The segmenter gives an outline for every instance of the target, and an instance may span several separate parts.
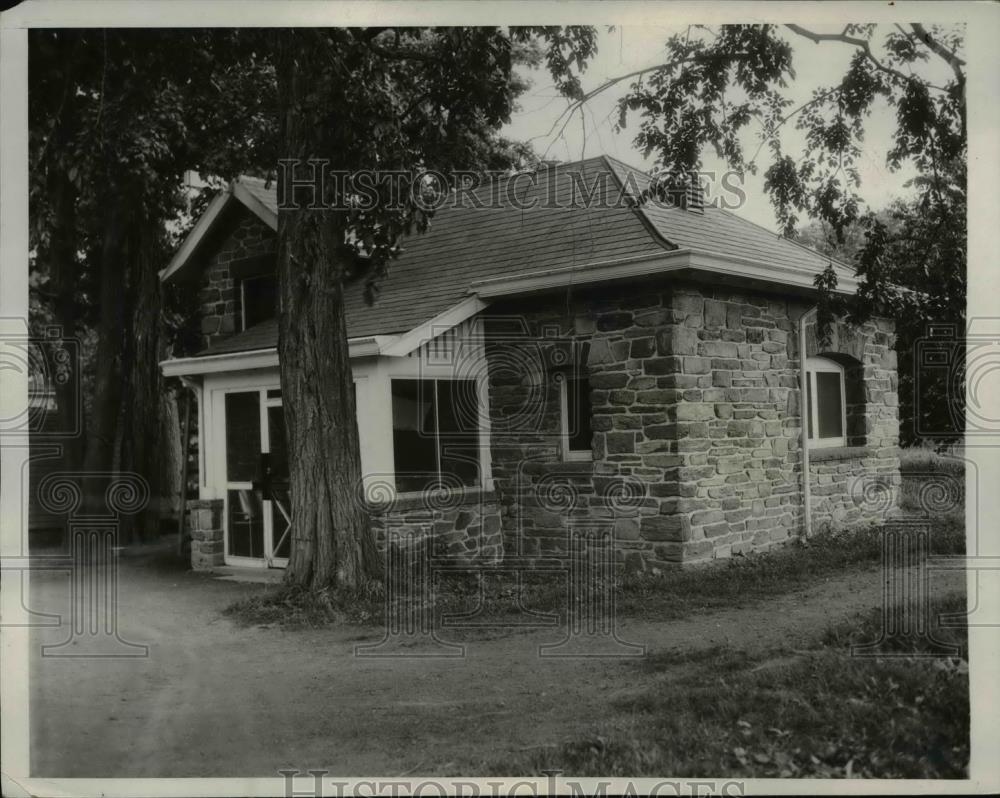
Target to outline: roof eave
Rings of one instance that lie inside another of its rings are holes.
[[[276,346],[261,349],[169,359],[159,362],[164,377],[182,377],[278,367],[279,360]],[[377,335],[352,339],[348,341],[350,359],[356,359],[381,355],[389,347],[396,342],[399,336],[389,336]]]
[[[165,282],[182,269],[191,259],[204,239],[209,233],[232,198],[231,189],[227,188],[215,197],[187,235],[167,266],[158,273],[161,281]]]
[[[233,199],[238,201],[267,225],[271,230],[277,231],[278,215],[263,202],[238,179],[232,182],[214,198],[185,239],[166,268],[158,273],[163,283],[182,270],[192,259],[203,241],[210,233],[222,215],[223,211]]]
[[[612,282],[653,276],[685,270],[760,281],[799,290],[815,290],[813,274],[789,267],[693,249],[678,249],[647,255],[551,270],[544,270],[514,277],[489,278],[472,283],[468,291],[484,300],[545,292],[565,287]],[[836,290],[840,294],[853,294],[857,289],[857,281],[853,277],[841,279]]]

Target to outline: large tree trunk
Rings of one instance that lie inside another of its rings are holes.
[[[129,289],[127,306],[130,310],[129,335],[126,339],[122,359],[122,383],[125,389],[122,399],[121,457],[122,469],[140,474],[149,485],[150,503],[132,519],[132,525],[142,539],[155,539],[159,532],[161,513],[161,396],[163,392],[163,378],[158,365],[162,354],[161,317],[161,291],[157,268],[157,232],[147,220],[135,220],[130,235]]]
[[[120,368],[124,333],[123,294],[126,221],[120,209],[112,205],[106,216],[100,259],[99,289],[98,296],[99,318],[97,329],[93,399],[87,426],[87,442],[83,468],[85,475],[107,474],[113,470],[115,459],[115,444],[120,406]],[[105,513],[103,480],[93,478],[85,480],[86,495],[84,499],[88,512]],[[123,525],[120,542],[129,542],[131,535],[128,525]]]
[[[359,499],[361,490],[360,451],[353,384],[344,311],[343,266],[336,251],[343,240],[343,216],[331,212],[298,210],[278,212],[278,256],[281,297],[279,352],[283,404],[288,436],[293,526],[289,567],[285,576],[288,582],[316,589],[329,586],[350,591],[381,577],[380,560],[366,513]],[[311,38],[287,29],[278,33],[278,82],[282,104],[282,150],[284,157],[305,159],[318,157],[318,128],[309,118],[310,64],[315,61]]]

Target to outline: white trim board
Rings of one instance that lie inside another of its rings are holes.
[[[167,266],[159,272],[160,281],[165,281],[179,271],[187,264],[202,241],[212,228],[224,209],[234,200],[238,201],[248,209],[272,230],[277,231],[278,219],[277,214],[272,211],[237,178],[215,197],[189,233]]]
[[[163,360],[159,364],[165,377],[200,375],[278,367],[279,360],[276,347],[261,349]],[[396,340],[397,336],[372,336],[349,340],[349,354],[352,359],[375,356],[379,355]]]
[[[689,270],[769,282],[779,286],[814,289],[814,274],[794,268],[694,249],[674,250],[565,268],[543,270],[513,277],[497,277],[472,282],[468,293],[487,299],[543,292],[571,285],[596,284]],[[854,294],[859,286],[855,278],[842,276],[835,292],[843,294]]]
[[[211,202],[206,210],[198,220],[166,267],[158,273],[161,281],[165,281],[184,266],[191,257],[203,239],[208,233],[231,198],[231,193],[229,187],[216,196]]]
[[[437,337],[452,329],[486,308],[490,304],[477,296],[470,296],[424,323],[401,335],[380,353],[387,356],[405,356]]]

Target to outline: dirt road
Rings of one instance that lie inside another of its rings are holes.
[[[165,565],[161,556],[139,556],[121,561],[119,631],[123,639],[150,647],[147,657],[128,659],[75,659],[40,655],[40,646],[68,639],[68,626],[36,630],[33,644],[31,698],[33,775],[52,777],[276,776],[279,768],[328,769],[333,776],[475,773],[478,765],[512,751],[550,745],[585,734],[605,717],[610,700],[641,689],[647,677],[634,658],[539,658],[538,647],[564,638],[562,629],[472,636],[462,657],[358,658],[355,646],[380,641],[382,631],[359,627],[297,631],[270,628],[238,628],[220,614],[236,598],[264,587],[220,581]],[[644,645],[649,652],[684,651],[721,644],[748,651],[794,646],[832,622],[881,603],[878,570],[846,574],[763,604],[661,623],[621,620],[618,627],[621,640]],[[69,579],[65,574],[37,573],[31,576],[31,609],[67,616]],[[936,588],[961,589],[961,575],[950,574]],[[433,653],[432,646],[417,644],[404,650],[412,655]]]

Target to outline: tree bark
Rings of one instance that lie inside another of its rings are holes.
[[[133,518],[134,529],[142,539],[154,539],[159,533],[162,500],[161,457],[161,396],[163,392],[163,378],[158,366],[163,354],[161,327],[161,291],[157,268],[157,230],[150,228],[150,221],[137,219],[131,224],[127,306],[129,310],[129,334],[125,339],[122,358],[123,409],[121,462],[123,470],[135,472],[144,478],[149,486],[150,503]]]
[[[315,589],[325,587],[352,590],[382,576],[379,555],[362,502],[360,452],[353,383],[344,310],[344,269],[336,250],[343,241],[344,221],[340,213],[304,210],[278,211],[278,264],[281,299],[278,346],[282,394],[288,439],[293,527],[287,582]],[[283,156],[302,159],[321,157],[318,126],[310,120],[311,65],[317,61],[310,35],[301,37],[293,30],[278,32],[278,90],[283,104],[281,117]]]
[[[184,453],[182,447],[182,424],[178,405],[179,393],[185,389],[176,390],[162,390],[160,394],[160,424],[159,471],[162,501],[161,506],[161,518],[167,517],[176,520],[179,525],[184,509]]]
[[[77,258],[76,211],[77,194],[68,174],[62,168],[53,168],[49,174],[48,183],[53,214],[53,220],[47,256],[51,287],[53,292],[52,311],[60,330],[60,338],[67,343],[67,351],[72,354],[74,348],[69,345],[77,338],[79,318],[77,293],[80,268]],[[57,429],[65,431],[78,427],[82,404],[82,347],[75,347],[78,358],[70,360],[71,373],[68,380],[54,382],[56,405]],[[63,439],[61,464],[66,471],[75,472],[80,468],[83,451],[83,430],[79,428],[76,437]]]
[[[84,474],[108,473],[112,470],[115,458],[115,439],[120,406],[120,370],[124,331],[123,292],[126,223],[122,211],[113,202],[107,213],[103,234],[100,259],[97,335],[93,400],[87,427],[87,442],[83,465]],[[108,512],[104,505],[104,486],[99,484],[97,478],[86,479],[85,505],[90,512]],[[123,528],[122,541],[127,542],[130,537],[129,529]]]

